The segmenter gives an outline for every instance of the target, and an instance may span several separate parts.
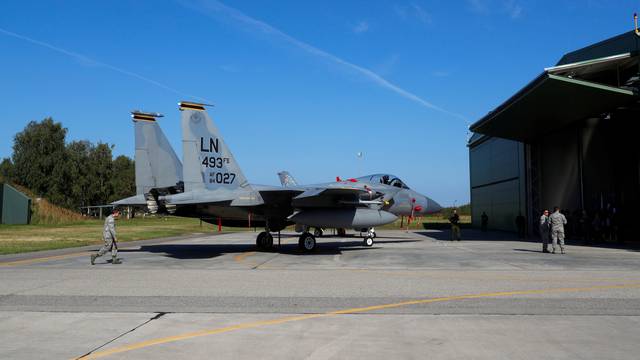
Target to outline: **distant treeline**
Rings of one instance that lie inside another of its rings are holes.
[[[54,204],[75,210],[82,206],[105,204],[135,194],[135,172],[133,159],[121,155],[113,159],[112,150],[114,146],[101,142],[94,144],[88,141],[78,141],[66,142],[67,129],[50,117],[38,122],[32,121],[14,137],[12,158],[4,158],[0,164],[0,182],[4,181],[20,185],[41,197],[46,198]]]
[[[454,209],[457,209],[458,214],[461,215],[471,215],[471,205],[469,204],[465,204],[455,207],[448,207],[444,208],[441,212],[443,216],[447,218],[450,217],[453,212]]]

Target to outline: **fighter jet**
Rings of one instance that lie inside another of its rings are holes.
[[[182,177],[172,175],[179,167],[167,142],[157,141],[156,146],[165,150],[160,163],[171,168],[157,171],[158,162],[148,146],[146,156],[151,167],[146,167],[144,160],[139,168],[136,160],[136,183],[144,194],[133,197],[138,200],[144,197],[150,212],[165,212],[179,216],[200,218],[209,222],[227,226],[253,226],[266,228],[257,236],[256,243],[260,248],[269,248],[273,246],[272,232],[277,232],[292,224],[314,227],[355,228],[367,229],[393,222],[398,217],[383,209],[382,194],[374,193],[363,184],[347,181],[288,188],[250,184],[244,175],[225,141],[207,113],[205,104],[182,102],[178,106],[182,113],[181,122],[183,137],[183,156]],[[299,238],[299,247],[310,252],[316,248],[315,235],[305,231]],[[373,237],[370,233],[364,240],[364,245],[373,246]],[[167,139],[150,130],[146,135],[156,139]],[[145,140],[136,138],[136,147]],[[114,204],[126,204],[128,198]],[[156,119],[152,116],[147,116],[154,119],[143,119],[149,122]],[[162,176],[168,171],[172,174],[167,177]],[[136,123],[136,135],[140,126]],[[151,128],[159,129],[155,123]]]
[[[368,194],[361,194],[361,198],[365,200],[373,194],[380,194],[384,204],[381,208],[397,216],[403,216],[412,217],[435,213],[441,211],[442,207],[435,201],[411,189],[401,180],[396,176],[388,174],[374,174],[346,180],[349,182],[362,184],[368,190]],[[298,187],[298,183],[288,171],[282,171],[278,173],[282,186],[286,188],[293,188]],[[314,234],[318,237],[323,235],[323,229],[314,229]],[[362,228],[355,231],[365,232]],[[342,181],[339,177],[335,181]],[[376,231],[372,231],[374,238]]]

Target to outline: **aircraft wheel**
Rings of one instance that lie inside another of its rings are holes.
[[[321,228],[315,228],[314,232],[314,236],[317,237],[322,237],[324,233],[323,229]]]
[[[373,237],[369,236],[366,236],[364,240],[364,246],[369,247],[373,246],[374,242]]]
[[[315,250],[316,246],[316,240],[314,236],[312,234],[308,233],[304,233],[300,236],[299,241],[299,247],[305,251],[308,252]]]
[[[259,233],[256,239],[256,246],[260,249],[264,248],[265,246],[265,237],[269,234],[266,232],[263,232]]]
[[[372,232],[372,234],[371,234],[374,239],[378,237],[377,236],[376,232]]]
[[[273,246],[273,237],[270,233],[266,233],[263,240],[263,247],[266,249],[271,249]]]

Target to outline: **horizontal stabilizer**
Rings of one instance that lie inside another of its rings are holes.
[[[122,199],[111,203],[111,205],[120,206],[146,206],[147,202],[144,195],[142,194],[138,194],[140,195],[137,195]]]

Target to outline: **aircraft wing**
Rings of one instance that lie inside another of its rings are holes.
[[[359,199],[360,195],[367,192],[366,190],[349,187],[328,187],[324,188],[278,189],[274,189],[259,191],[264,200],[266,205],[276,202],[283,202],[287,201],[293,208],[326,207],[363,206]]]

